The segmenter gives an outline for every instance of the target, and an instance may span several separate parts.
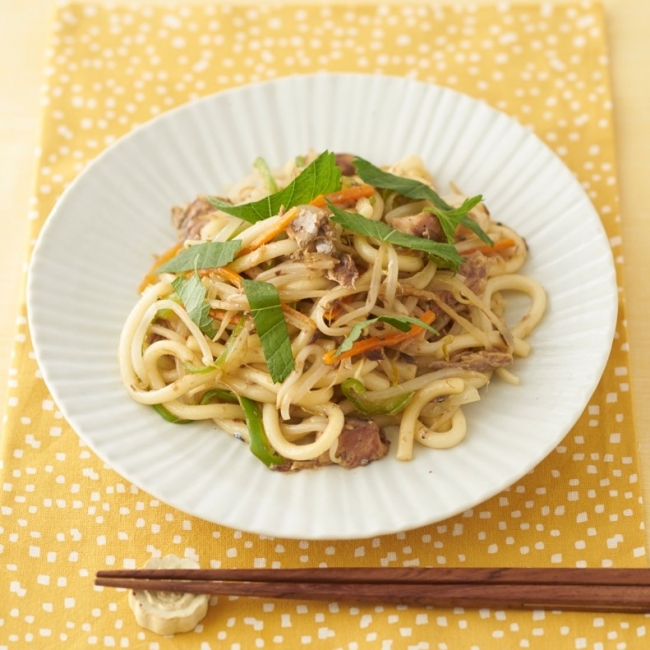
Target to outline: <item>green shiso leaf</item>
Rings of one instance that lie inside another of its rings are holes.
[[[357,173],[365,182],[378,188],[393,191],[405,197],[415,200],[428,200],[432,205],[429,211],[437,216],[449,243],[453,243],[455,230],[461,224],[473,231],[482,241],[493,246],[493,242],[478,224],[466,214],[482,200],[481,195],[466,199],[459,208],[452,207],[429,186],[415,179],[401,177],[382,170],[363,158],[356,157],[354,163]]]
[[[191,319],[199,328],[203,333],[210,337],[215,336],[216,332],[214,325],[214,321],[209,315],[210,307],[206,300],[206,290],[197,273],[193,273],[188,279],[182,276],[177,277],[172,281],[172,285],[184,306]]]
[[[274,383],[282,382],[295,367],[288,330],[277,289],[270,283],[252,280],[243,279],[243,287],[249,303],[256,329],[269,370],[272,379]]]
[[[311,163],[290,183],[282,190],[260,200],[236,206],[214,197],[209,199],[212,204],[220,210],[244,220],[253,223],[266,219],[279,213],[282,206],[286,210],[294,206],[308,203],[320,195],[338,191],[341,186],[341,169],[336,165],[335,154],[326,150]]]
[[[218,268],[224,266],[233,260],[235,256],[241,247],[241,240],[233,240],[224,242],[209,242],[193,245],[188,248],[181,251],[173,258],[156,270],[156,273],[182,273],[199,269]]]
[[[453,244],[438,242],[395,230],[383,221],[374,221],[358,214],[347,212],[336,207],[331,203],[327,203],[333,214],[331,221],[340,225],[347,230],[397,246],[425,252],[437,258],[457,271],[463,259]]]

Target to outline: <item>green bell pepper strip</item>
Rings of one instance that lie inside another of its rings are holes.
[[[253,165],[263,179],[267,189],[270,193],[274,193],[278,192],[278,187],[275,179],[265,159],[259,156],[254,162]]]
[[[250,447],[251,452],[268,467],[279,466],[286,463],[286,459],[279,455],[271,446],[266,435],[263,424],[259,404],[248,398],[240,396],[239,400],[244,412],[247,426],[249,431]]]
[[[364,397],[363,394],[366,393],[366,389],[362,382],[353,378],[347,378],[341,385],[341,390],[348,400],[354,405],[356,409],[362,413],[370,415],[394,415],[402,411],[409,403],[413,397],[414,392],[409,392],[398,396],[381,399],[374,399],[371,397]]]
[[[193,421],[179,418],[173,414],[161,404],[155,404],[151,406],[162,418],[171,423],[178,424],[187,424]]]
[[[215,401],[215,402],[238,403],[239,401],[235,395],[228,391],[220,389],[209,389],[202,397],[200,401],[200,405],[205,405]]]
[[[185,371],[191,374],[206,374],[210,372],[214,371],[218,369],[214,364],[212,364],[205,366],[194,366],[187,363],[182,363],[183,367]]]

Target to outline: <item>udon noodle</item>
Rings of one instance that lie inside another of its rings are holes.
[[[295,183],[318,157],[312,153],[273,171],[259,158],[252,173],[217,200],[204,196],[171,211],[179,242],[157,260],[141,284],[141,296],[124,324],[118,353],[123,383],[134,400],[153,407],[171,422],[213,421],[223,431],[248,443],[254,454],[274,470],[292,470],[329,465],[357,468],[393,452],[400,461],[412,459],[416,444],[438,449],[456,446],[467,434],[465,406],[480,399],[482,390],[494,377],[515,384],[519,381],[510,369],[516,358],[529,356],[531,348],[527,338],[545,313],[545,292],[538,282],[520,272],[529,250],[519,233],[492,219],[482,200],[469,203],[456,187],[440,200],[448,209],[447,231],[433,201],[371,182],[359,174],[359,158],[331,154],[341,186],[297,205],[284,205],[256,222],[232,215],[224,206],[251,205]],[[382,170],[390,180],[408,179],[435,192],[433,181],[421,158],[412,155]],[[216,263],[193,261],[193,269],[173,263],[205,244],[234,245],[229,256]],[[525,313],[513,322],[506,310],[515,294],[527,296]],[[418,245],[425,241],[461,255],[457,264]],[[278,298],[259,306],[252,288]],[[381,225],[386,236],[364,231],[370,221]],[[278,370],[275,351],[285,349],[284,367]],[[335,216],[356,215],[355,227]],[[274,314],[273,328],[263,319]]]

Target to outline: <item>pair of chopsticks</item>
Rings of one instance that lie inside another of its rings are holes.
[[[98,571],[95,580],[97,586],[145,590],[233,596],[385,604],[408,604],[422,606],[504,609],[539,609],[650,613],[650,569],[534,568],[316,568],[312,569],[151,569]]]

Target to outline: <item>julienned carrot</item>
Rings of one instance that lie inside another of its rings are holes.
[[[343,204],[357,200],[361,198],[372,196],[375,190],[373,186],[367,184],[352,186],[339,191],[324,195],[319,195],[309,203],[317,207],[327,207],[326,199],[335,204]]]
[[[231,313],[224,310],[218,309],[210,309],[209,312],[210,317],[211,317],[216,320],[220,320],[222,321],[225,319],[227,315]]]
[[[323,359],[324,363],[331,365],[345,359],[377,349],[385,347],[393,347],[416,337],[426,330],[422,327],[413,325],[407,332],[399,332],[382,337],[376,336],[361,340],[354,343],[351,348],[339,354],[334,350],[330,351],[323,355]],[[435,320],[436,316],[434,313],[428,310],[419,317],[423,322],[429,325]]]
[[[219,276],[223,279],[238,287],[242,287],[242,277],[236,272],[232,270],[226,266],[217,268],[209,270]]]
[[[487,256],[494,255],[508,248],[515,246],[518,243],[513,239],[508,238],[497,241],[492,245],[487,244],[471,248],[462,252],[463,257],[476,252],[480,252]]]
[[[165,263],[172,259],[183,247],[183,242],[179,242],[157,257],[138,287],[138,292],[141,293],[146,286],[154,282],[156,277],[155,271]]]
[[[285,230],[288,226],[297,216],[297,208],[293,207],[286,212],[276,223],[271,229],[262,233],[247,246],[238,251],[237,258],[252,252],[267,243],[271,241]]]

